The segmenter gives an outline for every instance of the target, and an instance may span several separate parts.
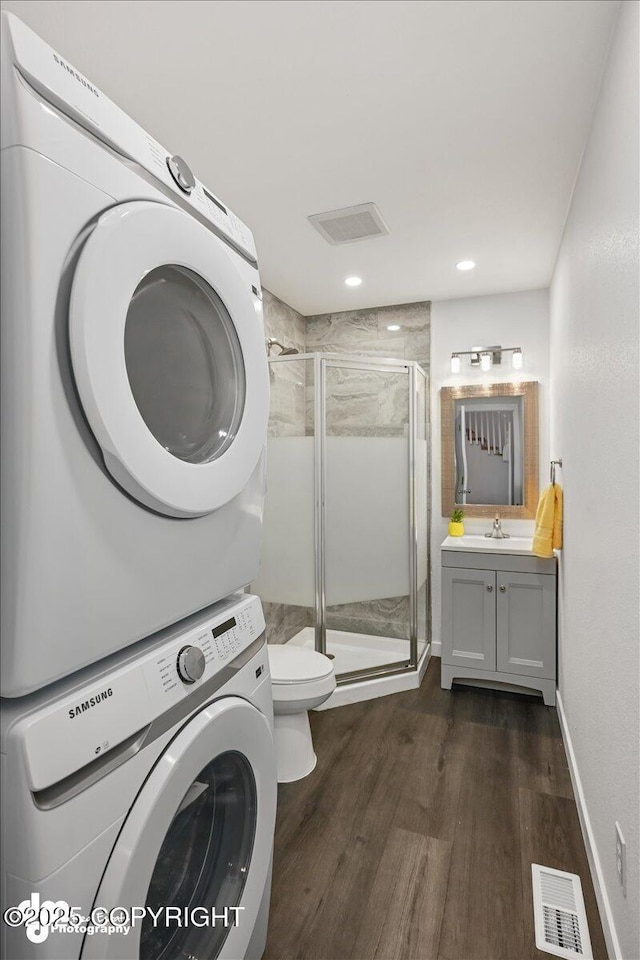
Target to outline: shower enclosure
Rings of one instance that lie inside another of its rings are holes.
[[[316,649],[334,659],[338,684],[416,673],[422,656],[427,652],[429,614],[428,569],[428,395],[426,374],[416,362],[336,354],[305,354],[270,357],[271,400],[267,464],[267,487],[261,568],[254,590],[264,600],[268,626],[273,619],[270,642],[287,642]]]

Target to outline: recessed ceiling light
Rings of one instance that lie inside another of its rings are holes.
[[[387,326],[387,330],[393,332],[399,331],[401,329],[400,325],[396,324],[392,324]]]
[[[345,283],[347,286],[354,287],[361,285],[362,281],[361,277],[354,276],[345,278]]]
[[[469,260],[463,260],[456,264],[457,269],[461,271],[466,271],[474,269],[476,265],[475,261]]]

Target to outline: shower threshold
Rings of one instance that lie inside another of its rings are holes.
[[[327,652],[333,655],[333,664],[337,675],[366,668],[378,669],[386,665],[410,659],[409,641],[393,638],[327,629]],[[416,688],[420,685],[428,662],[428,645],[418,644],[419,658],[417,671],[372,679],[356,680],[340,685],[331,696],[319,709],[323,710]],[[313,627],[306,627],[287,642],[308,649],[315,649],[315,632]]]

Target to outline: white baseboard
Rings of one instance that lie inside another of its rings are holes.
[[[566,753],[584,841],[608,953],[610,960],[621,960],[622,956],[603,876],[600,862],[591,824],[571,738],[560,693],[557,690],[557,709],[561,731]]]
[[[431,641],[431,656],[441,657],[441,641]]]

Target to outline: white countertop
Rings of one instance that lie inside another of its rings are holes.
[[[520,555],[532,555],[532,538],[512,536],[508,538],[498,539],[488,538],[481,535],[464,535],[460,537],[447,536],[441,545],[441,549],[462,552],[485,552]]]

